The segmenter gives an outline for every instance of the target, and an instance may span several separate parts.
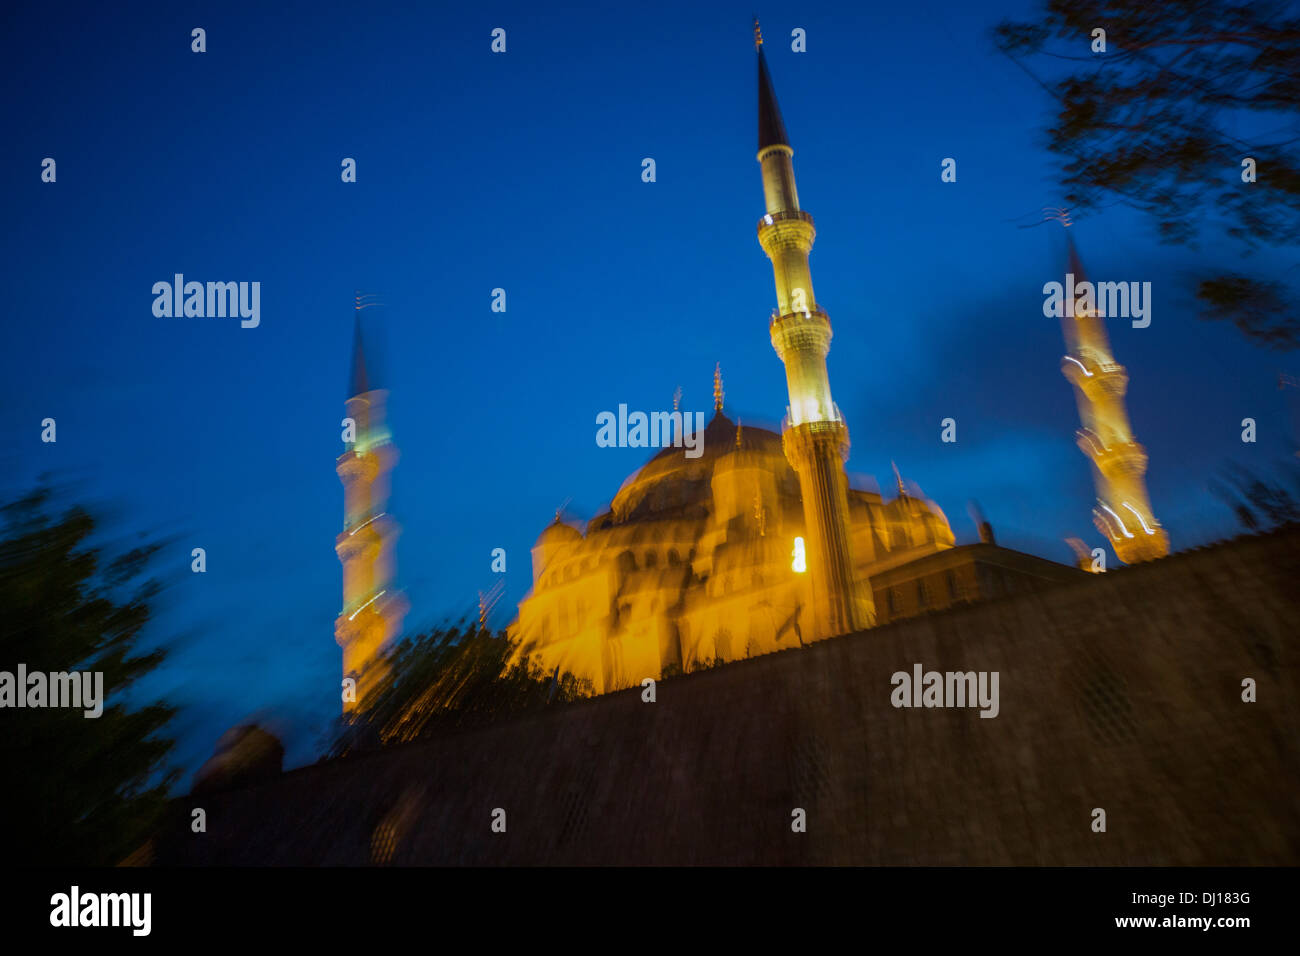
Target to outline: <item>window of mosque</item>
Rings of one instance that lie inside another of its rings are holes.
[[[669,566],[675,567],[680,564],[680,558],[676,549],[671,549],[668,553],[668,562]]]
[[[946,579],[949,597],[951,600],[956,601],[958,598],[958,587],[955,573],[950,570],[946,573]]]
[[[652,551],[646,553],[645,564],[647,569],[655,568],[657,564],[657,555]]]
[[[897,601],[895,588],[891,587],[886,590],[887,607],[890,613],[892,614],[897,612]]]
[[[923,608],[928,606],[929,602],[929,591],[924,581],[918,581],[918,605]]]

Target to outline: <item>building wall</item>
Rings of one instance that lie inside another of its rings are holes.
[[[559,707],[547,714],[288,773],[272,784],[175,802],[173,822],[156,843],[160,863],[695,864],[894,864],[1215,865],[1300,863],[1300,687],[1296,623],[1300,605],[1300,530],[1235,541],[1005,599],[923,617],[658,683],[656,703],[643,703],[639,688]],[[893,709],[890,676],[919,662],[927,669],[999,671],[1000,715],[986,720],[974,710]],[[197,804],[208,810],[209,833],[189,832],[189,811]],[[507,833],[490,832],[492,809],[506,809]],[[794,807],[807,810],[807,833],[790,832]],[[1241,702],[1241,681],[1257,680],[1258,703]],[[1092,832],[1092,810],[1107,811],[1107,832]]]
[[[1085,571],[984,542],[925,553],[873,575],[871,579],[879,623],[888,623],[965,604],[1008,597],[1080,579]]]

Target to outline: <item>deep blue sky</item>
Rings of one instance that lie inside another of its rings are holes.
[[[665,409],[680,384],[686,410],[709,410],[713,363],[722,362],[729,414],[775,427],[786,406],[783,370],[767,338],[774,282],[753,230],[764,208],[755,151],[755,69],[748,4],[621,4],[585,12],[508,3],[483,12],[413,4],[165,5],[120,8],[29,5],[3,14],[2,261],[5,265],[4,484],[12,493],[47,471],[114,509],[116,532],[175,534],[177,543],[158,569],[170,582],[149,635],[177,649],[148,687],[182,704],[180,757],[191,770],[230,724],[256,714],[286,735],[291,763],[311,759],[338,704],[340,652],[332,637],[342,574],[332,546],[343,516],[335,467],[348,371],[354,289],[380,294],[366,321],[380,334],[392,429],[401,452],[390,510],[404,527],[397,557],[415,628],[467,610],[491,583],[490,549],[508,549],[508,591],[495,623],[505,625],[531,581],[528,550],[559,504],[591,517],[647,453],[595,446],[595,414],[608,408]],[[1042,316],[1042,284],[1064,272],[1061,229],[1016,227],[1059,196],[1043,141],[1049,103],[1027,77],[990,47],[988,27],[1031,6],[937,1],[895,6],[789,4],[761,7],[768,57],[792,143],[801,201],[819,226],[812,262],[818,296],[834,323],[830,381],[854,439],[849,471],[888,480],[891,459],[945,510],[961,542],[975,537],[965,502],[978,499],[1006,545],[1068,562],[1067,535],[1096,544],[1089,466],[1074,445],[1075,401],[1059,370],[1060,325]],[[1241,253],[1211,241],[1199,253],[1158,245],[1148,222],[1115,208],[1076,225],[1076,238],[1093,279],[1152,281],[1155,313],[1149,329],[1112,324],[1113,349],[1131,373],[1129,411],[1149,453],[1153,507],[1180,549],[1235,532],[1230,514],[1205,493],[1205,479],[1231,458],[1262,470],[1285,453],[1295,414],[1275,385],[1286,358],[1250,347],[1232,328],[1196,321],[1185,277]],[[261,281],[262,326],[246,331],[233,319],[154,318],[150,286],[179,272],[191,279]],[[1240,419],[1260,421],[1259,445],[1240,443]],[[208,573],[188,573],[193,546],[207,548]],[[341,158],[356,157],[359,182],[340,183]],[[958,183],[940,183],[940,160],[958,159]],[[41,444],[39,422],[57,418],[58,444]],[[959,442],[940,443],[939,421],[956,418]],[[189,52],[193,26],[207,29],[208,53]],[[491,29],[508,30],[508,53],[489,52]],[[492,288],[507,289],[508,312],[489,311]],[[789,51],[793,27],[807,30],[808,53]],[[45,156],[57,159],[58,183],[39,181]],[[656,159],[658,182],[641,182],[641,158]]]

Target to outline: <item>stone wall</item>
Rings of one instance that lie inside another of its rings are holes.
[[[1300,598],[1300,530],[1233,541],[1045,590],[936,614],[659,683],[654,704],[635,689],[562,707],[546,714],[286,773],[272,784],[177,800],[172,823],[157,839],[155,861],[164,864],[886,864],[1224,865],[1300,863],[1300,736],[1296,656]],[[999,671],[1000,714],[989,720],[973,709],[894,709],[890,676],[919,662],[928,670]],[[190,833],[191,807],[207,810],[207,833]],[[507,833],[490,832],[493,808],[505,809]],[[1258,703],[1240,699],[1246,676],[1258,682]],[[790,831],[795,807],[807,812],[807,833]],[[1092,832],[1092,810],[1106,810],[1106,833]]]

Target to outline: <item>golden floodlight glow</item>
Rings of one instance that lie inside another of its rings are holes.
[[[1081,369],[1087,377],[1093,377],[1093,373],[1087,370],[1087,368],[1076,358],[1067,355],[1063,358],[1073,363]]]
[[[806,571],[805,550],[805,546],[803,537],[794,537],[794,547],[792,553],[792,570],[797,573],[803,573]]]
[[[1132,538],[1133,534],[1128,531],[1121,518],[1110,508],[1104,504],[1101,506],[1116,519],[1125,537]]]
[[[1139,511],[1138,512],[1129,502],[1123,502],[1123,506],[1129,509],[1138,519],[1147,535],[1152,535],[1155,533],[1153,529],[1149,527]]]
[[[381,590],[362,605],[349,616],[348,620],[351,621],[363,610],[386,592]]]

